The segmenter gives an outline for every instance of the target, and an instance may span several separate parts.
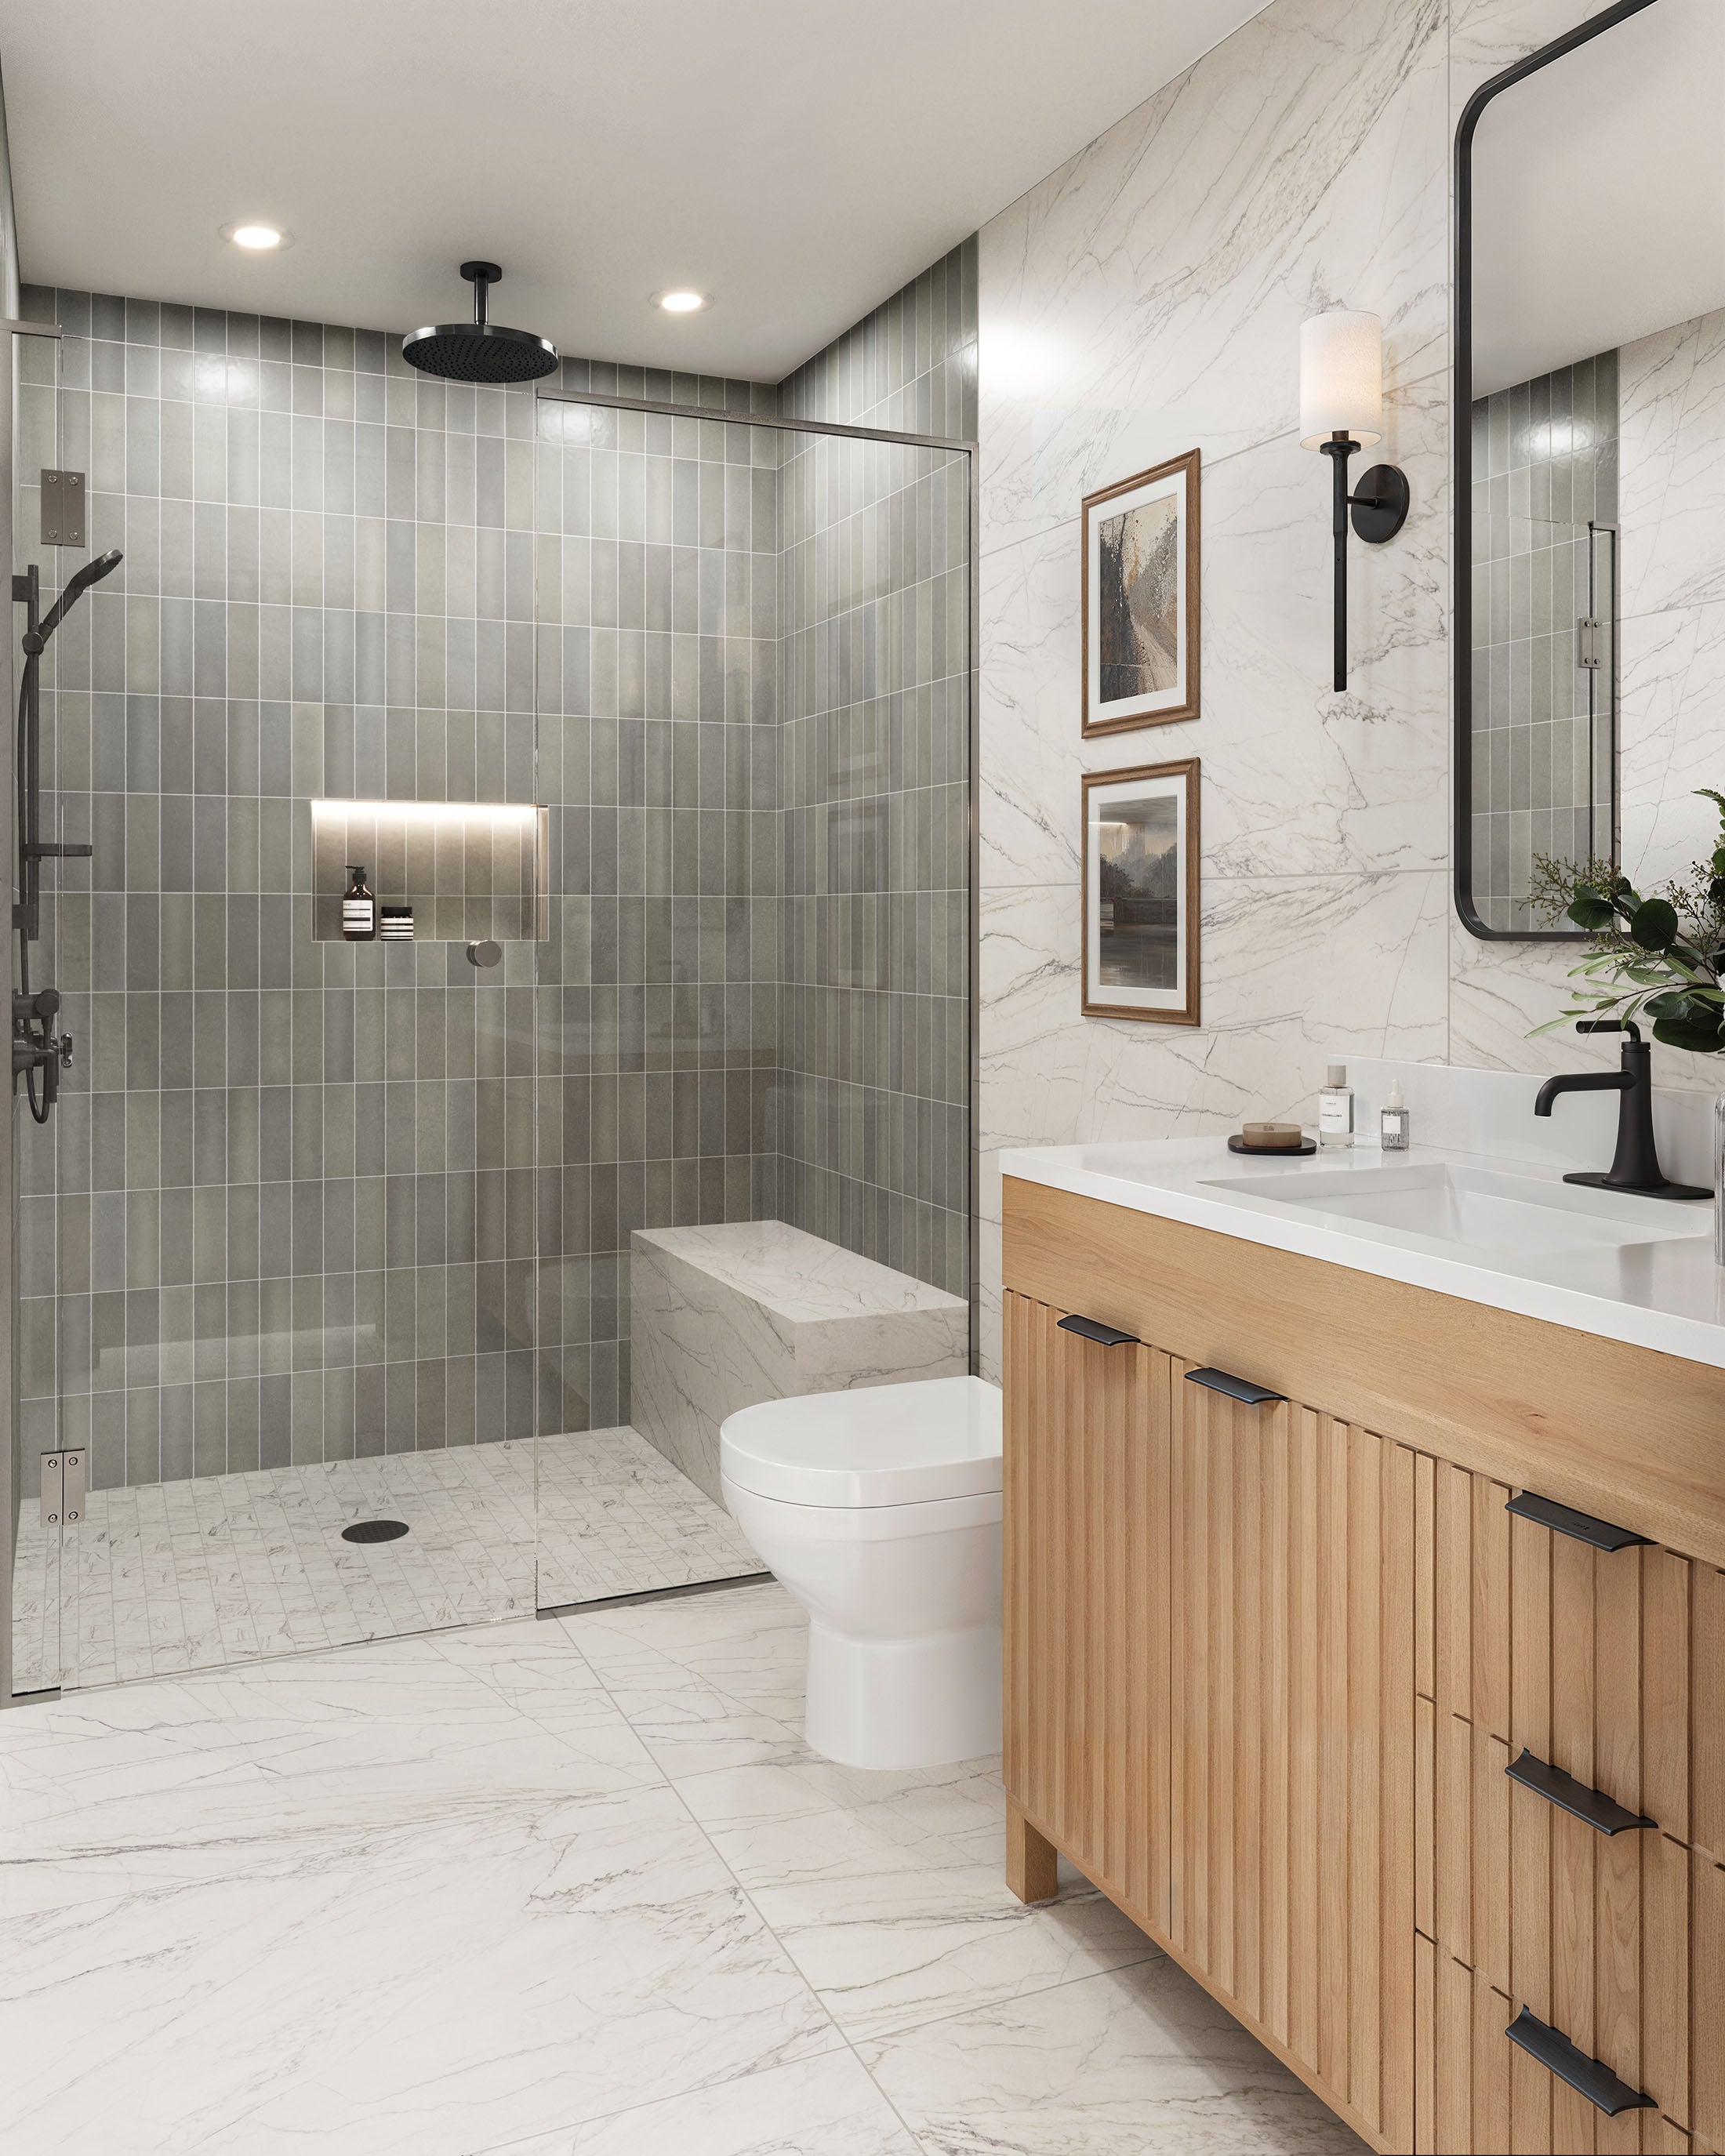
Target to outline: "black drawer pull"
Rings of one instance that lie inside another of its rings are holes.
[[[1609,1553],[1648,1543],[1649,1538],[1526,1491],[1507,1502],[1506,1511]]]
[[[1525,1747],[1520,1757],[1504,1769],[1510,1778],[1608,1836],[1631,1830],[1656,1830],[1657,1822],[1649,1816],[1632,1813],[1599,1790],[1591,1789],[1549,1763],[1541,1761]]]
[[[1249,1405],[1259,1405],[1283,1400],[1286,1396],[1271,1389],[1216,1368],[1206,1367],[1185,1373],[1187,1380],[1228,1396]]]
[[[1137,1337],[1097,1321],[1079,1315],[1070,1315],[1057,1321],[1058,1327],[1101,1345],[1111,1347],[1124,1344],[1140,1344]]]
[[[1655,2098],[1633,2090],[1602,2063],[1580,2051],[1558,2031],[1542,2022],[1524,2008],[1505,2033],[1509,2039],[1607,2115],[1614,2117],[1628,2109],[1656,2107]]]

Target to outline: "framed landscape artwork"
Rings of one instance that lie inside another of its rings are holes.
[[[1084,499],[1082,506],[1083,733],[1086,737],[1199,716],[1199,453],[1195,450]]]
[[[1084,952],[1082,1014],[1192,1025],[1199,1024],[1199,761],[1195,758],[1144,767],[1089,773],[1083,779]]]

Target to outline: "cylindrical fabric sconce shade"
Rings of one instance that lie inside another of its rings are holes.
[[[1363,447],[1382,439],[1382,332],[1379,317],[1368,312],[1336,311],[1307,319],[1301,324],[1300,342],[1300,428],[1302,446],[1317,449],[1336,434],[1346,434]]]

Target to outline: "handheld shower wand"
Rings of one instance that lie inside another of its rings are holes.
[[[23,1072],[33,1118],[45,1123],[57,1096],[59,1070],[71,1060],[72,1038],[56,1034],[52,1028],[61,999],[51,987],[33,993],[29,983],[29,943],[39,937],[40,865],[44,858],[91,856],[90,844],[44,842],[40,836],[40,656],[82,593],[120,566],[123,554],[113,548],[87,562],[71,577],[46,616],[39,621],[39,572],[35,563],[13,581],[13,598],[27,608],[17,732],[19,901],[14,909],[14,924],[19,933],[19,982],[13,997],[13,1068],[14,1084]],[[42,1072],[42,1095],[39,1102],[35,1077]]]

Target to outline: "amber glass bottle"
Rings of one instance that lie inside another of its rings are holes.
[[[348,882],[342,896],[341,922],[344,939],[354,942],[376,940],[378,932],[378,911],[375,896],[366,882],[364,866],[350,865],[347,868]]]

